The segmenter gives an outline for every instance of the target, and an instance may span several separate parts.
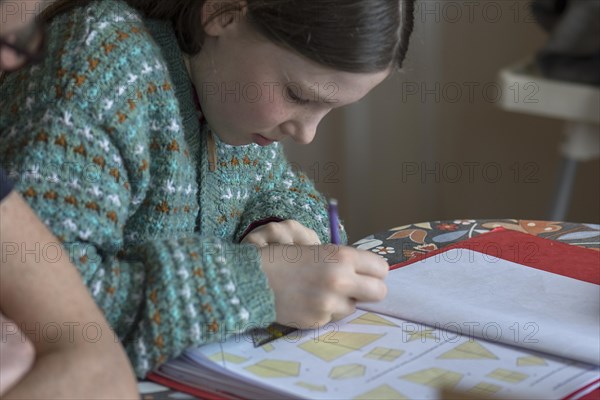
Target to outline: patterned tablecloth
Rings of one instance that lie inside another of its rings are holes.
[[[569,244],[589,248],[600,252],[600,225],[576,223],[505,219],[495,219],[477,220],[457,219],[459,220],[438,221],[419,223],[395,227],[385,231],[371,235],[356,242],[353,246],[376,253],[386,259],[389,265],[397,264],[415,257],[473,237],[490,231],[497,227],[501,227]],[[149,382],[139,382],[140,393],[143,400],[188,399],[195,399],[191,396],[170,390],[162,386]]]
[[[570,244],[593,249],[600,252],[600,225],[563,222],[501,219],[477,220],[458,219],[458,220],[426,222],[396,227],[383,232],[371,235],[353,244],[354,246],[364,250],[369,250],[382,256],[392,265],[408,260],[422,254],[427,253],[490,231],[495,228],[500,227]]]

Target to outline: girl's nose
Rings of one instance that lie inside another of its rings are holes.
[[[305,145],[306,144],[310,144],[316,136],[316,130],[317,126],[307,126],[305,125],[300,127],[298,130],[292,137],[297,143]]]
[[[282,132],[286,135],[290,136],[294,141],[300,144],[310,144],[314,139],[316,135],[318,125],[326,113],[322,114],[312,114],[311,116],[304,119],[299,119],[286,122],[281,127]]]

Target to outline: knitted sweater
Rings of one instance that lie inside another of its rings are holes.
[[[12,190],[12,184],[9,180],[7,176],[2,168],[0,168],[0,203]]]
[[[238,244],[245,231],[254,223],[268,218],[293,219],[316,231],[323,243],[329,242],[326,203],[306,176],[291,170],[278,143],[263,147],[254,144],[236,147],[216,141],[217,166],[213,172],[208,167],[207,135],[210,128],[197,117],[192,89],[172,27],[166,21],[146,20],[122,1],[95,1],[55,18],[49,28],[49,55],[41,64],[9,75],[0,90],[0,156],[16,187],[65,246],[96,301],[119,336],[139,377],[191,346],[197,346],[258,325],[266,325],[274,320],[274,298],[261,267],[259,251],[253,246]]]

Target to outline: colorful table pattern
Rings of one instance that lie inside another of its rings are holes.
[[[371,251],[382,256],[392,265],[409,260],[415,257],[479,235],[500,227],[569,244],[589,248],[600,252],[600,225],[563,222],[555,222],[530,220],[496,219],[475,220],[469,219],[458,219],[456,220],[425,222],[395,227],[383,232],[377,233],[360,240],[352,245],[358,248]]]

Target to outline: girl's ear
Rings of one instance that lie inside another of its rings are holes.
[[[247,4],[246,0],[206,0],[202,8],[202,23],[206,34],[210,36],[219,36],[225,29],[233,24],[240,23],[245,16],[247,11]]]

